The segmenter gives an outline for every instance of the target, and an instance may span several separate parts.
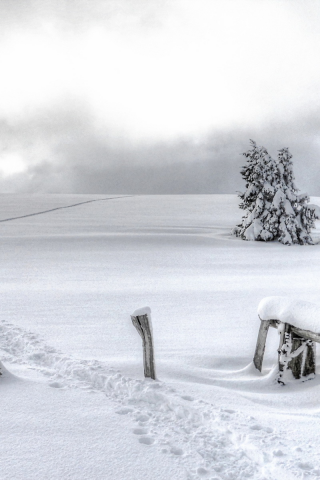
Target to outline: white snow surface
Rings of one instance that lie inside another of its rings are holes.
[[[282,322],[287,323],[299,328],[311,331],[315,333],[320,333],[320,305],[300,300],[296,300],[288,297],[274,296],[270,297],[267,297],[261,300],[258,307],[258,315],[263,320],[267,320],[276,319]]]
[[[0,199],[0,284],[1,302],[0,325],[0,381],[1,441],[0,480],[200,480],[271,480],[320,478],[319,435],[320,375],[305,383],[297,382],[281,387],[275,383],[278,340],[276,329],[269,332],[262,373],[255,370],[252,361],[258,332],[257,307],[263,297],[288,296],[306,302],[317,302],[320,278],[320,245],[287,247],[275,242],[246,242],[233,236],[230,231],[241,219],[237,196],[227,195],[153,196],[63,195],[17,195],[1,194]],[[147,303],[152,310],[157,381],[144,380],[141,340],[130,320],[130,312]],[[317,228],[313,238],[319,242],[320,232]]]
[[[137,309],[133,312],[132,316],[139,316],[148,315],[149,320],[151,317],[151,311],[150,307],[146,306],[147,307],[142,307]]]

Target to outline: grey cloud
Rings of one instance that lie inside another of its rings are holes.
[[[96,128],[93,116],[85,105],[78,102],[71,102],[54,108],[36,112],[31,116],[10,124],[4,120],[0,124],[0,148],[1,152],[16,151],[23,155],[28,165],[26,172],[0,179],[0,190],[16,192],[161,194],[233,193],[243,190],[244,186],[239,170],[245,159],[241,153],[249,148],[249,138],[253,138],[259,144],[265,146],[274,158],[277,154],[277,150],[288,146],[293,155],[297,186],[311,195],[320,195],[319,143],[318,138],[320,120],[315,112],[284,122],[275,121],[263,126],[237,128],[221,131],[214,131],[198,142],[188,137],[165,142],[135,143],[115,135],[110,131]]]
[[[233,193],[244,188],[239,171],[244,160],[240,153],[248,149],[250,137],[265,146],[272,156],[276,156],[277,150],[285,146],[289,147],[293,155],[297,186],[312,195],[320,195],[319,136],[320,119],[317,111],[306,111],[294,118],[288,118],[288,112],[277,112],[277,118],[257,125],[254,119],[247,125],[215,130],[197,142],[191,136],[170,141],[134,142],[115,134],[111,128],[102,129],[88,106],[75,98],[68,98],[61,104],[30,112],[21,112],[19,118],[0,118],[0,159],[7,151],[22,154],[28,169],[23,173],[0,178],[0,191],[24,192],[115,193]],[[47,0],[1,0],[0,5],[0,37],[15,28],[21,31],[25,28],[42,27],[47,21],[52,24],[54,29],[77,30],[99,25],[120,29],[140,28],[157,28],[170,17],[170,11],[180,2],[157,0],[62,0],[57,1]]]

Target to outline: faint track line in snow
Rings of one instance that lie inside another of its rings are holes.
[[[51,388],[76,388],[103,393],[115,403],[116,414],[127,415],[133,425],[131,433],[144,448],[158,448],[165,455],[169,455],[178,462],[186,472],[186,480],[198,480],[203,477],[219,480],[244,480],[250,478],[254,480],[278,480],[304,478],[306,467],[313,477],[318,475],[314,465],[308,465],[298,458],[293,458],[290,452],[294,448],[285,440],[283,435],[259,424],[253,417],[249,417],[238,411],[221,408],[180,392],[164,383],[153,381],[127,378],[104,363],[96,360],[82,360],[63,353],[45,343],[40,336],[17,326],[3,321],[0,325],[0,348],[3,352],[2,359],[6,362],[30,367],[47,377]]]
[[[29,217],[43,214],[52,212],[57,210],[70,208],[78,206],[89,203],[112,200],[123,198],[131,198],[135,195],[125,195],[127,196],[109,197],[103,198],[90,200],[70,205],[65,206],[57,207],[43,211],[33,213],[15,217],[0,220],[0,224],[2,222],[6,222],[15,220]]]

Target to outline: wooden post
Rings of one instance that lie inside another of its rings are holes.
[[[253,361],[256,368],[261,372],[265,348],[266,340],[268,332],[269,327],[271,322],[270,320],[263,320],[259,319],[261,320],[260,327],[257,340],[256,348]]]
[[[139,315],[131,315],[132,322],[142,339],[143,349],[144,371],[144,377],[149,378],[156,379],[155,372],[154,354],[152,334],[149,322],[148,314],[146,313]]]

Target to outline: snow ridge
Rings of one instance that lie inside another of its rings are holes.
[[[305,473],[319,478],[320,472],[312,464],[303,462],[303,452],[299,461],[299,454],[295,452],[295,461],[290,453],[295,447],[284,440],[283,435],[257,423],[254,417],[248,417],[238,411],[220,408],[179,391],[162,382],[127,378],[104,363],[96,360],[84,360],[75,358],[47,345],[40,336],[4,321],[0,325],[0,347],[3,361],[10,364],[19,364],[35,370],[48,378],[49,386],[53,388],[77,388],[93,392],[103,392],[115,405],[115,412],[120,415],[127,415],[132,425],[132,434],[136,437],[143,448],[159,448],[163,454],[170,455],[178,461],[186,473],[186,480],[205,478],[217,480],[242,480],[250,478],[257,480],[269,480],[303,478]]]
[[[71,208],[81,205],[89,203],[97,202],[101,201],[112,200],[122,198],[129,198],[133,196],[131,195],[127,195],[125,196],[113,197],[109,197],[97,199],[90,200],[70,205],[58,207],[50,209],[43,211],[33,213],[15,217],[5,219],[1,219],[0,222],[6,222],[10,221],[39,215],[52,212],[57,210]]]

